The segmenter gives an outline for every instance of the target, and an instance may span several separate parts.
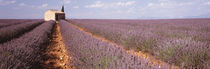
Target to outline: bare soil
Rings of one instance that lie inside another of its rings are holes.
[[[52,39],[49,44],[48,44],[46,48],[42,54],[43,55],[43,59],[44,61],[42,62],[43,68],[50,69],[72,69],[74,68],[70,68],[68,65],[69,60],[70,56],[69,54],[67,55],[66,49],[64,43],[62,41],[62,36],[61,36],[59,24],[56,23],[56,25],[53,31],[54,31],[52,35]]]

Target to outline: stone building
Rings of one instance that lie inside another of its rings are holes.
[[[44,17],[45,22],[46,21],[53,20],[57,21],[61,19],[65,19],[65,13],[61,11],[55,10],[49,10],[45,12]]]

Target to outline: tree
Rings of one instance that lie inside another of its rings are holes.
[[[64,6],[63,4],[61,11],[64,12]]]

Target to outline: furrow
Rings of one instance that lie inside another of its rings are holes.
[[[67,55],[66,49],[64,44],[62,40],[62,37],[60,32],[60,28],[57,23],[54,30],[54,33],[52,35],[52,39],[50,43],[45,50],[45,52],[43,54],[44,59],[43,66],[44,68],[51,69],[73,69],[71,68],[70,68],[66,65],[68,65],[70,55]]]

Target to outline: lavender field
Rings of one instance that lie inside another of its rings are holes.
[[[137,52],[140,51],[153,55],[158,59],[159,59],[168,63],[187,68],[193,67],[198,68],[205,68],[209,66],[210,62],[210,19],[180,19],[158,20],[80,20],[75,19],[73,20],[69,20],[71,23],[81,27],[90,32],[96,35],[100,36],[104,38],[120,45],[123,46],[124,49],[128,50],[132,50]]]
[[[4,40],[6,38],[12,38],[11,40],[0,44],[0,65],[0,69],[18,69],[23,68],[25,69],[29,68],[33,68],[35,69],[41,67],[40,62],[41,60],[42,62],[42,58],[40,54],[40,53],[42,49],[42,46],[49,42],[49,38],[51,33],[51,29],[54,27],[52,26],[56,23],[53,21],[45,22],[44,23],[42,19],[40,24],[40,20],[32,20],[32,21],[19,24],[18,25],[10,26],[0,29],[1,31],[5,31],[3,32],[1,32],[1,36],[3,35],[5,36],[0,39],[0,40]],[[10,35],[12,35],[16,36],[17,34],[15,33],[19,33],[30,29],[30,32],[28,32],[24,34],[19,37],[13,37]],[[29,28],[33,28],[33,24],[36,28],[32,29]],[[5,35],[3,34],[7,33],[9,34]],[[11,31],[6,31],[6,30],[10,30]]]
[[[151,63],[145,60],[146,59],[139,58],[130,54],[129,54],[121,48],[119,47],[115,47],[114,45],[107,43],[109,42],[104,42],[98,39],[96,39],[89,35],[79,30],[72,25],[65,21],[60,21],[59,23],[61,27],[61,32],[64,42],[64,43],[67,47],[67,49],[72,55],[71,65],[68,66],[75,66],[76,68],[77,69],[134,69],[138,68],[143,69],[153,69],[164,68],[171,67],[167,64],[163,64],[165,65],[163,67],[159,67],[159,65],[154,65]]]
[[[179,19],[145,20],[126,20],[84,19],[75,19],[55,21],[50,21],[27,19],[17,20],[19,19],[0,19],[0,69],[209,69],[210,63],[210,19]]]

